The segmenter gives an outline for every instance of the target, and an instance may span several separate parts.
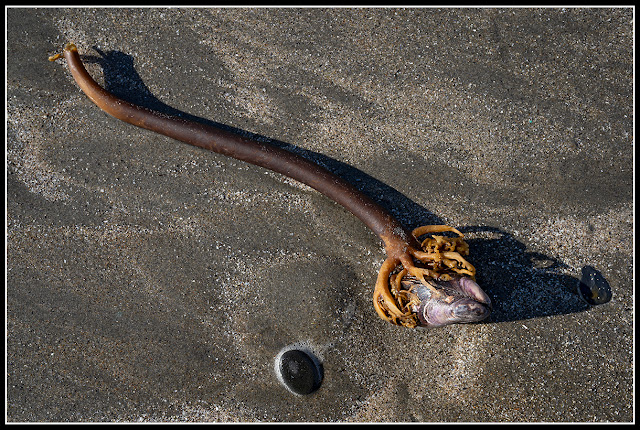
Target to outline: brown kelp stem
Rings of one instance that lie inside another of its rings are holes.
[[[86,70],[75,45],[70,43],[65,46],[63,53],[50,57],[52,61],[64,56],[75,80],[82,90],[99,108],[118,119],[181,141],[272,170],[307,184],[343,206],[355,215],[383,240],[388,256],[380,271],[374,294],[374,307],[381,317],[396,324],[412,327],[418,324],[414,312],[409,305],[411,298],[409,293],[399,294],[397,286],[392,289],[391,276],[401,280],[405,276],[413,276],[430,287],[435,294],[441,294],[425,281],[429,279],[445,279],[453,273],[473,277],[476,270],[460,255],[466,255],[468,248],[459,231],[447,226],[427,226],[410,233],[382,207],[344,180],[320,166],[284,149],[211,126],[156,112],[120,99],[99,86]],[[460,234],[457,238],[438,236],[429,237],[421,245],[417,239],[420,235],[448,231]]]

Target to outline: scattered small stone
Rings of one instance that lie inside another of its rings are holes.
[[[591,266],[585,266],[582,270],[582,277],[578,284],[578,293],[589,305],[600,305],[609,302],[612,297],[612,292],[608,282],[600,272]]]
[[[285,387],[295,394],[302,395],[307,395],[312,393],[319,388],[322,380],[322,374],[320,364],[318,360],[311,356],[309,352],[296,349],[290,349],[278,355],[276,359],[276,370],[278,373],[279,379]]]

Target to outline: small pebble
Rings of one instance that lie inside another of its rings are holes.
[[[578,293],[589,305],[600,305],[609,302],[612,297],[612,292],[609,284],[601,273],[591,266],[585,266],[582,270],[582,277],[578,284]]]
[[[304,351],[297,349],[290,349],[278,355],[276,365],[276,370],[278,373],[279,379],[291,392],[301,395],[307,395],[312,393],[317,390],[320,386],[322,378],[322,371],[319,362],[311,356],[309,352]]]

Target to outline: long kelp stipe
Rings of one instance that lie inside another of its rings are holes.
[[[464,257],[468,255],[469,248],[462,234],[455,228],[443,225],[424,226],[409,232],[383,208],[350,184],[321,166],[284,149],[211,126],[156,112],[120,99],[99,86],[86,70],[75,45],[69,42],[60,54],[50,57],[51,62],[64,57],[75,80],[85,94],[101,109],[112,116],[126,122],[184,142],[275,171],[308,185],[345,207],[371,229],[384,243],[387,256],[379,272],[373,296],[374,307],[380,317],[395,324],[407,327],[425,326],[433,327],[451,324],[481,321],[490,314],[491,301],[475,281],[475,269]],[[454,237],[437,234],[446,232],[453,233]]]

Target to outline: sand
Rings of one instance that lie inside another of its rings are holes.
[[[633,15],[633,8],[309,9],[8,8],[7,13],[7,307],[7,422],[301,421],[326,422],[633,422]],[[46,61],[71,40],[87,58],[91,74],[114,93],[149,107],[208,120],[286,146],[330,168],[392,211],[406,227],[445,222],[466,232],[479,282],[495,303],[488,322],[429,330],[402,329],[378,319],[370,301],[376,274],[385,256],[381,241],[346,210],[307,187],[269,171],[167,139],[106,116],[81,93],[63,62]],[[311,395],[295,396],[279,382],[273,366],[279,351],[302,344],[323,362],[323,385]],[[607,304],[589,307],[575,292],[584,265],[596,268],[610,285],[613,297]]]

